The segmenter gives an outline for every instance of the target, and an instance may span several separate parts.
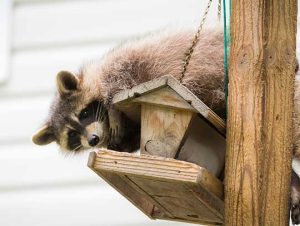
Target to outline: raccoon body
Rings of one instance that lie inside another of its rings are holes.
[[[44,126],[33,137],[33,142],[37,144],[42,145],[55,141],[63,150],[76,152],[93,147],[107,147],[119,151],[132,151],[139,148],[139,126],[133,122],[124,115],[113,108],[111,101],[114,95],[121,90],[126,89],[161,76],[170,75],[179,79],[182,70],[186,52],[192,42],[194,31],[182,31],[178,32],[163,32],[147,36],[122,45],[110,51],[100,60],[83,65],[77,74],[65,71],[61,71],[57,76],[57,93],[51,107],[50,114]],[[225,107],[223,87],[224,80],[223,51],[223,33],[218,30],[206,30],[202,34],[194,51],[182,83],[218,114],[223,118],[225,114]]]
[[[49,116],[44,125],[33,137],[33,142],[39,145],[45,145],[55,141],[63,150],[74,153],[91,148],[107,147],[114,150],[130,152],[139,148],[140,132],[140,126],[115,109],[111,104],[112,98],[118,91],[131,88],[134,86],[161,76],[171,75],[179,80],[187,50],[190,46],[194,35],[194,31],[184,31],[180,32],[165,32],[148,36],[120,46],[110,51],[100,60],[82,66],[79,72],[75,74],[62,70],[57,76],[57,93],[51,107]],[[223,119],[225,114],[225,101],[223,89],[224,82],[223,47],[223,34],[219,31],[206,30],[202,33],[194,51],[182,83]],[[295,106],[293,122],[294,128],[293,134],[294,156],[300,163],[300,123],[300,78],[296,77],[295,86]],[[300,180],[297,174],[293,172],[292,188],[291,192],[292,216],[293,223],[300,224]]]

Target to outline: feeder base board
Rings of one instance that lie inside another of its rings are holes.
[[[155,156],[130,154],[106,150],[102,150],[98,152],[91,152],[89,159],[88,166],[113,187],[117,190],[151,219],[160,219],[214,225],[218,225],[223,223],[223,213],[224,209],[223,196],[223,187],[222,183],[205,169],[195,164],[182,161]]]

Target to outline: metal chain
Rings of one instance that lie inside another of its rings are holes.
[[[183,77],[184,77],[187,70],[187,68],[189,64],[191,57],[195,47],[199,40],[200,34],[202,30],[204,24],[206,20],[207,16],[208,13],[212,2],[212,0],[209,0],[205,11],[200,24],[196,33],[193,40],[192,44],[185,54],[186,57],[184,62],[183,67],[179,81],[182,82]]]
[[[221,5],[221,1],[223,0],[219,0],[218,3],[218,19],[220,22],[221,18],[221,9],[222,11]]]

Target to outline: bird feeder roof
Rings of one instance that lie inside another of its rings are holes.
[[[187,88],[172,76],[163,76],[158,78],[141,84],[134,87],[130,89],[124,90],[115,95],[113,99],[113,103],[115,107],[126,114],[130,118],[133,120],[138,121],[140,120],[140,104],[145,103],[181,109],[194,112],[201,116],[219,132],[225,137],[226,132],[225,123],[223,119],[222,119]]]

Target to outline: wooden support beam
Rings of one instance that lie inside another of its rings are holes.
[[[232,0],[231,31],[231,46],[229,76],[229,98],[227,130],[227,150],[225,176],[225,225],[229,226],[240,225],[288,225],[289,219],[289,200],[292,152],[292,120],[295,60],[297,9],[297,0]]]

